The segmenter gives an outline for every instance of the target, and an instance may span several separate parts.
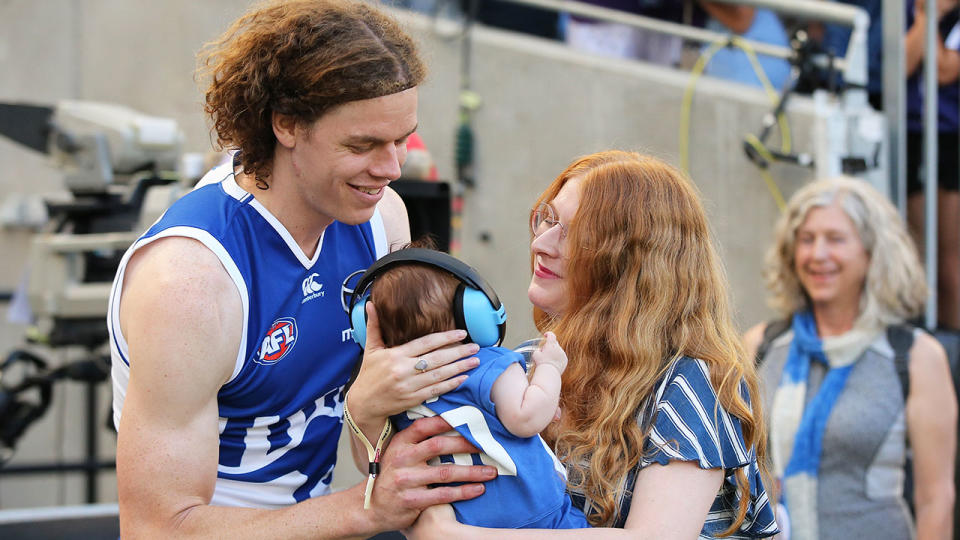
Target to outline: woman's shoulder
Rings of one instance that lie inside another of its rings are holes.
[[[669,372],[673,375],[691,372],[697,372],[707,367],[703,361],[703,360],[689,356],[683,355],[676,358],[672,363]]]
[[[918,330],[913,333],[914,337],[912,345],[909,352],[911,364],[918,362],[922,364],[933,362],[935,363],[946,362],[947,359],[945,349],[937,339],[927,332],[922,330]]]
[[[696,382],[699,386],[703,386],[715,393],[711,382],[711,369],[709,363],[702,359],[689,356],[680,356],[674,360],[667,369],[664,381],[668,384],[675,382],[679,379]]]
[[[699,397],[707,397],[711,396],[715,399],[715,391],[710,380],[709,367],[703,360],[687,356],[679,356],[669,367],[658,392],[658,399],[662,398],[673,385],[688,389]]]
[[[793,315],[789,315],[784,317],[776,318],[756,324],[745,332],[742,337],[742,341],[747,357],[755,361],[758,367],[762,364],[766,356],[772,349],[781,347],[792,342]]]
[[[711,376],[711,368],[709,363],[701,359],[688,356],[681,356],[675,360],[668,370],[656,391],[655,399],[658,404],[665,403],[685,403],[691,405],[685,410],[692,411],[698,411],[702,409],[722,411],[724,415],[728,415],[723,404],[718,397],[718,388],[714,386],[714,380]],[[752,398],[746,384],[745,380],[741,379],[735,384],[741,398],[749,404]]]
[[[669,366],[657,392],[657,400],[660,401],[678,393],[682,394],[688,399],[696,399],[713,407],[717,398],[717,391],[711,377],[711,366],[702,359],[686,356],[680,356]],[[741,380],[741,393],[745,391]]]
[[[937,385],[943,382],[952,380],[950,369],[945,349],[937,339],[925,331],[916,331],[914,335],[914,340],[909,352],[909,376],[911,383],[910,395],[914,395],[914,390],[923,390],[914,387],[918,386]]]
[[[768,325],[766,321],[757,324],[748,329],[743,335],[742,340],[747,353],[748,357],[755,357],[760,346],[764,338],[765,331]]]
[[[749,464],[753,459],[752,453],[746,446],[740,427],[739,419],[727,412],[718,399],[716,391],[711,382],[709,368],[705,361],[686,356],[674,360],[656,395],[655,417],[650,434],[650,441],[655,449],[652,456],[645,458],[645,462],[696,461],[704,468],[722,468],[729,469]]]

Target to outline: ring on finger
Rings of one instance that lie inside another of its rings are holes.
[[[414,367],[417,372],[422,374],[427,371],[428,364],[426,360],[422,358],[419,358]]]

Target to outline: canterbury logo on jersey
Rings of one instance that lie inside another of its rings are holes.
[[[302,304],[319,297],[323,297],[325,292],[322,290],[323,284],[315,280],[320,277],[318,273],[312,273],[302,281],[302,287],[303,297]]]
[[[276,320],[271,326],[264,337],[258,350],[255,361],[260,364],[267,365],[275,364],[288,354],[295,345],[298,336],[298,332],[295,319],[285,317]]]

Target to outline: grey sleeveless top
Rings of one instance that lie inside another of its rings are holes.
[[[829,417],[824,435],[818,480],[818,503],[819,537],[825,539],[903,540],[915,538],[913,519],[903,495],[903,479],[907,448],[904,397],[894,365],[894,352],[884,332],[857,360],[844,388]],[[793,336],[791,329],[771,342],[760,370],[765,417],[769,423],[774,394],[779,384]],[[806,404],[815,395],[826,373],[826,366],[816,362],[811,365],[807,389]]]

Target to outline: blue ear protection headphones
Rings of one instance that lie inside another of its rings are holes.
[[[457,328],[467,330],[467,340],[483,347],[499,345],[504,337],[506,325],[505,309],[492,288],[475,270],[461,261],[443,252],[420,248],[407,248],[386,255],[369,267],[358,282],[351,297],[349,313],[354,341],[363,348],[366,342],[366,316],[365,307],[370,295],[368,290],[377,277],[391,267],[413,263],[426,264],[449,272],[461,282],[455,293],[452,309]]]

